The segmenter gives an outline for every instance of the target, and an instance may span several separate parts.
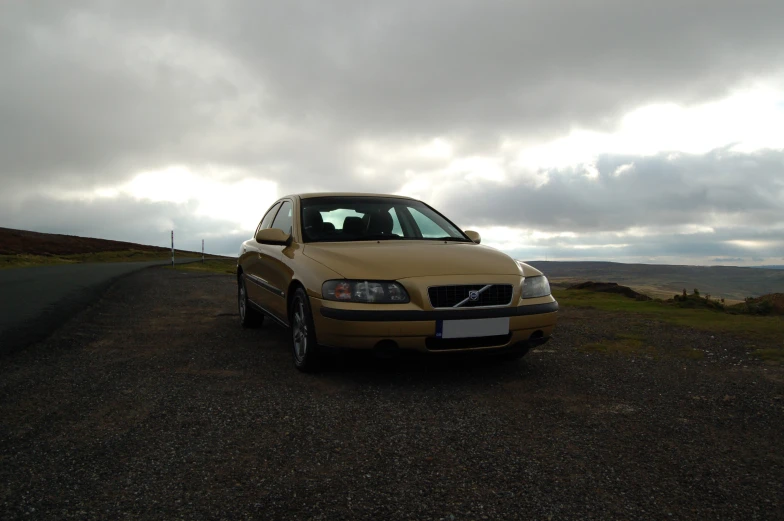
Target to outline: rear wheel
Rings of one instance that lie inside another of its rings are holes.
[[[251,307],[248,300],[244,274],[239,276],[238,285],[238,307],[241,325],[246,328],[252,328],[261,326],[265,317],[262,313]]]
[[[312,372],[317,370],[319,365],[319,350],[316,341],[315,329],[308,297],[304,289],[297,288],[291,301],[290,318],[292,337],[292,346],[294,363],[296,368],[304,372]]]

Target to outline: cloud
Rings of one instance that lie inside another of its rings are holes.
[[[755,225],[784,227],[784,215],[780,210],[784,204],[784,150],[767,150],[746,154],[720,149],[704,155],[672,155],[665,153],[650,157],[601,156],[594,167],[596,174],[579,167],[548,172],[548,181],[537,187],[524,180],[520,182],[513,178],[503,183],[474,183],[467,181],[454,182],[432,194],[438,206],[461,221],[484,226],[513,223],[518,227],[557,232],[592,232],[605,231],[633,233],[635,228],[697,225],[706,226]],[[632,163],[636,166],[619,176],[614,174],[619,167]]]
[[[763,262],[763,258],[774,258],[784,251],[784,239],[781,233],[769,232],[761,233],[753,227],[717,229],[710,233],[674,234],[661,233],[642,236],[618,237],[610,233],[587,233],[570,238],[564,237],[537,239],[507,245],[503,250],[511,252],[516,258],[527,260],[601,260],[614,259],[624,262],[635,262],[665,264],[721,264],[729,262],[745,265]],[[738,236],[762,244],[757,247],[744,247],[733,243]],[[494,245],[499,238],[483,234],[483,243]],[[749,261],[752,256],[757,257]]]
[[[774,2],[754,7],[730,2],[714,2],[707,11],[701,2],[629,6],[626,2],[583,3],[483,2],[449,1],[426,2],[338,2],[329,4],[228,2],[219,9],[209,2],[132,2],[20,4],[3,5],[3,85],[0,98],[3,119],[0,155],[4,177],[56,175],[59,181],[94,182],[113,177],[125,179],[134,171],[182,162],[261,166],[258,176],[276,176],[274,166],[326,164],[326,174],[340,173],[340,153],[355,140],[368,136],[385,139],[450,136],[460,139],[466,154],[482,151],[507,135],[555,136],[572,127],[604,127],[627,110],[658,100],[687,103],[726,95],[729,88],[784,61],[784,37],[777,22],[784,16],[784,7]],[[321,173],[315,168],[297,175],[315,181]]]
[[[784,70],[784,3],[757,1],[631,3],[619,0],[592,2],[470,2],[466,0],[334,2],[173,1],[140,0],[133,2],[7,2],[0,6],[0,170],[3,225],[42,229],[62,227],[77,233],[155,242],[160,222],[229,237],[264,212],[270,199],[285,193],[323,190],[397,192],[423,197],[457,221],[486,229],[505,226],[524,238],[539,233],[538,243],[563,244],[563,255],[649,255],[645,237],[672,254],[728,256],[722,249],[778,252],[781,228],[784,115],[781,74]],[[773,230],[765,242],[752,247],[725,241],[755,241],[754,227]],[[705,247],[677,240],[704,232]],[[175,170],[183,182],[169,183]],[[502,241],[511,250],[521,242]]]
[[[239,227],[233,222],[199,215],[194,201],[181,203],[142,201],[126,196],[88,200],[59,200],[46,197],[34,197],[17,203],[25,209],[24,213],[10,205],[0,205],[0,220],[4,227],[28,229],[49,233],[76,234],[83,236],[125,241],[166,247],[170,246],[170,231],[175,230],[175,247],[194,251],[201,251],[201,240],[205,239],[206,252],[220,254],[236,254],[242,241],[250,237],[253,232]]]

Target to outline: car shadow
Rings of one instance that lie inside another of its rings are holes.
[[[406,354],[391,358],[380,358],[371,352],[361,351],[332,351],[323,356],[321,368],[315,376],[338,380],[349,380],[355,383],[393,384],[398,383],[427,383],[436,385],[457,382],[480,382],[485,386],[488,382],[497,383],[527,379],[535,379],[539,373],[538,366],[525,359],[510,361],[500,360],[496,357],[480,356],[476,354],[448,355]]]
[[[410,353],[402,352],[395,356],[383,357],[370,350],[361,350],[321,348],[322,354],[319,370],[307,376],[318,378],[324,378],[345,383],[362,383],[428,382],[433,383],[476,380],[483,383],[527,380],[537,378],[542,368],[528,355],[518,360],[503,360],[496,356],[479,353]],[[289,330],[275,323],[265,323],[258,331],[262,331],[265,340],[262,348],[275,353],[275,363],[290,364],[291,370],[296,372],[290,360]]]

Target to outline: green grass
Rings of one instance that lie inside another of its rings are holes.
[[[677,352],[680,357],[689,359],[694,360],[701,360],[705,358],[705,353],[699,349],[689,348],[684,348]]]
[[[722,311],[703,309],[686,309],[666,304],[659,301],[638,301],[619,295],[581,290],[566,290],[555,288],[552,293],[563,307],[585,307],[614,312],[632,313],[657,319],[669,323],[703,330],[728,333],[753,339],[757,339],[781,346],[784,339],[784,317],[770,316],[757,316],[730,314]]]
[[[759,349],[755,350],[752,354],[758,358],[769,362],[773,362],[779,364],[784,363],[784,348],[776,349],[778,348],[767,348],[763,349]]]
[[[174,266],[173,269],[182,271],[227,274],[235,274],[237,269],[237,260],[220,258],[221,259],[207,259],[205,263],[198,262],[179,265]]]
[[[629,356],[642,356],[650,358],[657,359],[664,357],[671,357],[684,358],[694,360],[701,360],[705,356],[704,352],[698,349],[688,348],[663,350],[648,343],[644,335],[637,333],[617,333],[614,338],[592,343],[582,345],[578,349],[584,352],[593,352],[611,355],[618,354]]]
[[[121,262],[134,262],[168,260],[171,258],[171,251],[156,252],[130,249],[130,250],[113,251],[66,255],[31,255],[27,254],[9,255],[0,255],[0,269],[7,268],[16,268],[63,264]],[[175,258],[196,257],[200,254],[175,250]],[[222,257],[208,256],[206,258],[218,258],[223,259]]]

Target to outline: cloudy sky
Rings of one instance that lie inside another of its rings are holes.
[[[335,190],[406,194],[426,200],[465,229],[479,230],[485,242],[522,258],[692,264],[784,264],[784,1],[722,0],[465,1],[461,0],[329,1],[1,1],[0,5],[0,226],[166,245],[172,228],[181,247],[195,248],[206,238],[208,252],[234,253],[275,198],[288,193]]]

